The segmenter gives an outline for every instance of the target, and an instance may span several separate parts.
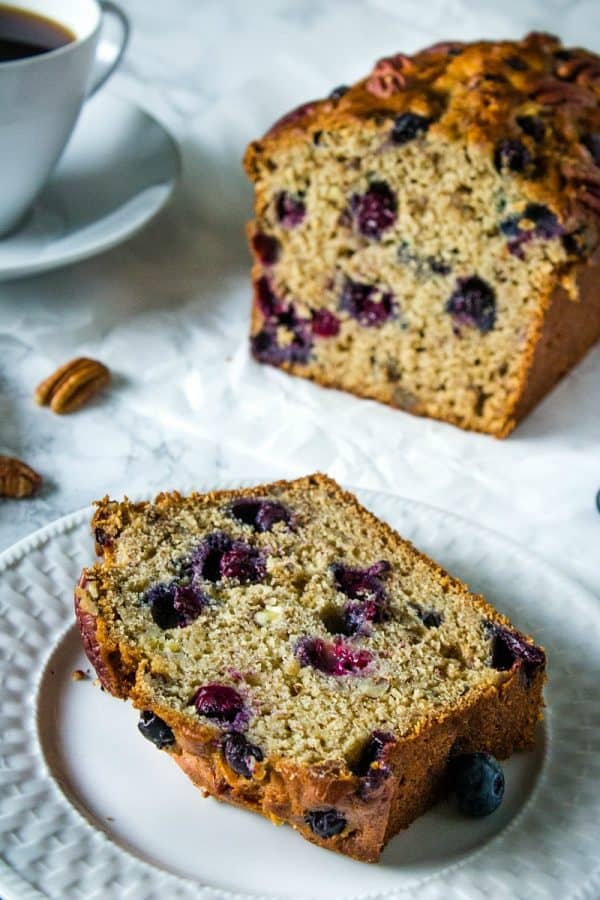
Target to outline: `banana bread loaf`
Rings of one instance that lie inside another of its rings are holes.
[[[439,43],[412,56],[401,54],[379,61],[369,76],[350,88],[336,88],[327,99],[307,103],[282,118],[245,152],[245,169],[256,187],[255,220],[249,227],[254,287],[251,347],[256,359],[302,376],[410,411],[503,438],[600,336],[599,237],[600,195],[600,58],[584,49],[565,49],[555,37],[533,33],[520,42]]]
[[[104,687],[118,697],[129,698],[142,712],[140,731],[168,753],[204,792],[294,826],[306,839],[362,860],[376,861],[386,841],[425,811],[438,795],[452,754],[485,750],[501,758],[532,744],[541,709],[545,654],[484,601],[418,551],[325,476],[316,474],[296,481],[201,495],[160,494],[153,503],[101,501],[93,520],[97,550],[104,560],[83,571],[74,605],[85,648]]]

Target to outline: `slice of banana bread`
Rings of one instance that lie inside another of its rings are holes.
[[[599,238],[600,194],[600,58],[582,49],[566,49],[550,35],[532,34],[522,41],[437,44],[412,56],[401,54],[380,61],[369,76],[350,88],[338,88],[326,99],[305,104],[276,123],[264,137],[248,146],[245,168],[256,188],[255,219],[248,229],[253,257],[254,298],[251,345],[255,358],[330,386],[376,399],[411,412],[503,437],[600,337]]]
[[[295,481],[200,495],[160,494],[153,503],[100,501],[92,523],[101,562],[83,571],[74,603],[85,649],[105,688],[143,711],[139,729],[174,759],[203,792],[293,825],[306,839],[362,860],[375,861],[388,840],[427,809],[439,793],[450,758],[457,752],[488,751],[501,758],[532,744],[541,709],[545,654],[484,601],[414,548],[327,477],[317,474]]]

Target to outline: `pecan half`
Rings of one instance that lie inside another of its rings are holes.
[[[108,368],[98,361],[88,358],[76,358],[57,369],[54,373],[37,386],[34,396],[39,405],[49,405],[53,412],[60,414],[70,413],[82,407],[91,397],[108,383],[110,376]]]
[[[0,495],[13,498],[23,498],[32,495],[40,486],[42,482],[41,476],[25,463],[13,457],[0,456]]]
[[[409,72],[413,67],[412,58],[399,52],[397,55],[379,60],[376,64],[373,71],[368,78],[365,86],[367,91],[378,97],[389,97],[407,87],[407,77]]]

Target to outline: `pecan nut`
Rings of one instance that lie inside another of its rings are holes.
[[[88,400],[108,383],[110,376],[108,368],[98,361],[88,358],[76,358],[60,367],[50,376],[37,386],[34,396],[39,405],[49,405],[53,412],[60,414],[70,413],[82,407]]]
[[[0,456],[0,495],[13,498],[23,498],[32,495],[40,486],[42,482],[41,476],[25,463],[16,458],[5,456]]]

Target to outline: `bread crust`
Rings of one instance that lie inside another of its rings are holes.
[[[176,742],[165,750],[205,795],[258,812],[277,823],[288,823],[311,842],[367,862],[376,862],[387,841],[433,805],[442,789],[449,761],[456,752],[488,751],[501,760],[518,750],[531,748],[543,704],[544,665],[527,680],[519,663],[507,672],[497,672],[498,680],[472,693],[468,701],[429,719],[420,721],[412,732],[386,746],[382,762],[392,772],[365,795],[359,778],[335,762],[309,766],[273,756],[257,764],[251,780],[238,775],[225,763],[218,730],[200,721],[191,725],[188,717],[164,706],[149,706],[136,689],[135,674],[141,662],[130,649],[114,644],[94,598],[99,566],[84,571],[75,592],[75,614],[85,650],[104,688],[118,697],[131,699],[137,708],[150,709],[172,728]],[[466,587],[359,504],[355,497],[319,473],[293,482],[280,481],[243,490],[214,492],[205,496],[211,503],[281,487],[298,492],[315,483],[353,505],[366,522],[385,536],[408,547],[434,571],[438,579],[464,594],[465,601],[476,605],[486,619],[510,627],[510,621],[496,612],[481,596],[471,594]],[[144,510],[149,504],[115,503],[106,498],[100,501],[91,526],[104,529],[115,541],[132,516]],[[307,810],[331,808],[344,815],[347,825],[341,833],[325,839],[315,835],[304,819]],[[154,501],[163,507],[182,502],[179,493],[161,494]],[[97,545],[110,566],[111,542]]]

